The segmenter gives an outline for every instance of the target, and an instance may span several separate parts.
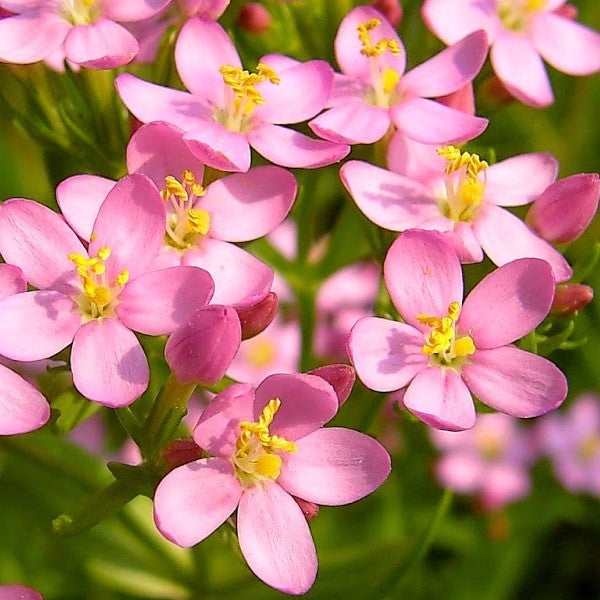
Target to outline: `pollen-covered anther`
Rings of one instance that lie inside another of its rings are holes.
[[[381,25],[381,21],[375,18],[357,25],[358,36],[362,46],[360,53],[368,57],[372,57],[379,56],[387,50],[393,54],[399,54],[401,50],[396,39],[383,39],[373,44],[369,32]]]
[[[249,102],[250,111],[254,105],[264,104],[264,99],[255,86],[260,83],[267,81],[276,85],[280,83],[280,79],[272,68],[263,63],[259,63],[257,69],[257,73],[252,73],[246,70],[228,65],[221,66],[219,70],[222,75],[224,83],[231,88],[235,95],[240,100],[245,100]]]

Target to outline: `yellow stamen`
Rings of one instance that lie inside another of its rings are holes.
[[[219,70],[222,75],[224,83],[231,88],[238,99],[242,101],[247,101],[250,108],[245,109],[247,114],[253,110],[254,106],[264,104],[264,99],[255,86],[267,80],[271,83],[276,85],[280,83],[280,79],[272,68],[260,62],[257,68],[258,73],[251,73],[238,67],[227,65],[221,66]]]
[[[190,209],[188,212],[188,220],[190,227],[193,231],[202,235],[206,235],[210,228],[210,214],[206,210],[200,209]]]
[[[275,356],[275,348],[272,341],[263,339],[263,340],[260,339],[253,342],[249,351],[248,358],[252,365],[258,368],[262,368],[265,367],[271,363]]]
[[[399,54],[401,50],[396,39],[385,39],[379,40],[374,46],[371,40],[369,32],[381,25],[380,19],[374,18],[357,26],[358,36],[362,46],[360,53],[368,57],[380,56],[383,52],[387,50],[394,54]]]

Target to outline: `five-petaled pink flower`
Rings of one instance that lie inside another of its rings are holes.
[[[165,212],[164,203],[150,180],[142,175],[131,175],[117,182],[102,204],[86,249],[61,216],[40,204],[27,199],[11,199],[0,205],[0,251],[5,260],[20,267],[25,277],[37,290],[13,295],[0,302],[0,354],[19,361],[32,361],[53,356],[72,342],[71,365],[75,387],[87,398],[111,407],[127,406],[144,392],[149,382],[149,368],[143,349],[132,330],[150,335],[170,334],[195,311],[210,301],[214,284],[206,271],[195,267],[176,267],[152,271],[151,266],[162,244],[164,234]]]
[[[306,374],[277,374],[269,377],[255,388],[248,384],[235,384],[217,396],[205,410],[194,432],[194,439],[199,446],[213,455],[177,468],[165,477],[156,490],[154,501],[155,522],[163,535],[180,546],[192,546],[208,536],[237,510],[237,529],[241,550],[252,571],[270,586],[287,593],[298,594],[306,592],[313,584],[317,569],[316,551],[306,519],[296,499],[324,505],[343,505],[364,497],[382,484],[390,472],[390,456],[377,441],[359,432],[338,427],[326,428],[321,427],[337,413],[339,401],[334,388],[319,376]]]
[[[184,139],[196,156],[207,165],[226,171],[247,171],[251,162],[250,146],[273,163],[288,167],[316,168],[339,161],[349,153],[349,146],[315,139],[281,125],[301,122],[311,118],[322,110],[330,94],[333,81],[333,70],[324,60],[312,60],[304,63],[279,55],[262,56],[254,74],[242,69],[240,58],[229,36],[217,22],[201,17],[194,17],[185,24],[177,40],[175,58],[180,77],[191,93],[170,89],[147,82],[128,74],[121,74],[115,81],[121,99],[141,122],[167,121],[185,132]]]
[[[486,31],[491,48],[490,59],[495,72],[508,91],[519,100],[534,107],[545,107],[552,103],[554,98],[542,57],[558,70],[573,75],[587,75],[600,71],[600,34],[562,15],[566,0],[425,0],[422,9],[423,18],[430,29],[447,44],[452,44],[473,31],[482,29]]]
[[[408,385],[402,404],[425,422],[439,429],[464,430],[475,424],[475,409],[471,393],[490,407],[517,417],[532,417],[547,413],[561,404],[567,393],[566,379],[559,369],[546,359],[518,348],[512,343],[534,329],[548,313],[554,293],[554,279],[549,265],[544,260],[525,258],[514,261],[490,273],[473,289],[463,304],[463,283],[460,263],[450,244],[437,232],[408,230],[392,244],[384,264],[384,279],[393,303],[405,322],[366,316],[354,326],[349,339],[349,350],[358,375],[368,388],[384,392],[398,390]]]

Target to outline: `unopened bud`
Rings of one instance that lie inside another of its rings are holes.
[[[571,4],[566,4],[562,6],[557,8],[553,12],[554,14],[567,19],[572,20],[576,20],[579,12],[577,7]]]
[[[295,501],[298,505],[302,511],[307,521],[309,522],[315,518],[316,518],[319,512],[319,506],[316,504],[302,499],[294,496],[292,496]]]
[[[197,445],[193,439],[176,439],[171,441],[161,450],[160,457],[160,461],[164,467],[165,471],[169,472],[177,467],[184,465],[199,459],[202,457],[202,449]]]
[[[490,104],[497,105],[506,105],[515,102],[515,97],[509,92],[496,75],[492,74],[488,78],[484,80],[479,90],[481,94]]]
[[[403,12],[399,0],[374,0],[371,4],[371,6],[380,12],[389,22],[393,27],[397,27],[402,19]]]
[[[210,305],[198,310],[187,322],[183,324],[170,336],[165,348],[165,358],[179,383],[186,384],[195,383],[207,385],[213,385],[222,378],[239,348],[241,340],[241,325],[236,310],[230,306]]]
[[[467,84],[452,93],[437,99],[439,102],[449,107],[471,115],[475,115],[475,101],[472,83],[468,82]]]
[[[593,289],[587,285],[581,284],[562,284],[557,286],[554,299],[551,308],[551,312],[558,316],[568,317],[574,314],[583,308],[591,302],[593,298]]]
[[[274,292],[270,292],[266,297],[257,303],[249,306],[240,307],[236,307],[241,326],[242,334],[242,339],[245,340],[254,337],[266,329],[274,319],[277,313],[278,305],[278,297]]]
[[[332,365],[326,365],[315,369],[308,372],[308,374],[319,376],[330,384],[333,388],[338,398],[338,402],[340,406],[344,403],[350,394],[356,377],[354,368],[349,365],[343,364],[334,364]]]
[[[259,3],[253,2],[249,2],[242,5],[238,14],[237,21],[240,27],[247,32],[259,35],[263,34],[271,27],[272,19],[270,14],[266,7]]]
[[[550,185],[532,205],[525,219],[542,238],[552,243],[566,243],[571,242],[579,237],[587,227],[596,213],[600,195],[600,180],[597,173],[573,175],[557,181]]]

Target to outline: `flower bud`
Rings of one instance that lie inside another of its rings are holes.
[[[588,226],[597,211],[600,194],[600,180],[597,173],[573,175],[557,181],[550,185],[532,205],[527,215],[526,220],[542,238],[552,243],[568,243],[578,238]]]
[[[483,81],[479,91],[486,101],[494,105],[506,105],[515,102],[515,98],[506,88],[495,74],[493,74]]]
[[[165,358],[176,378],[182,384],[195,383],[207,385],[213,385],[222,378],[239,348],[241,340],[241,326],[236,310],[230,306],[210,305],[200,309],[193,315],[170,336],[165,348]]]
[[[319,506],[316,504],[302,499],[294,496],[292,496],[295,501],[298,505],[302,511],[307,521],[308,522],[317,517],[319,512]]]
[[[338,398],[338,402],[340,406],[344,403],[350,394],[356,377],[354,368],[345,364],[335,364],[331,365],[326,365],[315,369],[308,372],[308,374],[319,376],[330,384],[333,388]]]
[[[593,289],[587,285],[581,284],[562,284],[557,286],[554,299],[551,308],[551,312],[559,316],[567,317],[572,315],[584,307],[592,301],[593,297]]]
[[[247,32],[259,35],[263,34],[270,28],[272,21],[270,13],[262,4],[255,2],[248,2],[242,5],[238,14],[237,21],[240,27]]]
[[[571,4],[566,3],[562,6],[555,9],[553,13],[561,17],[571,20],[576,20],[578,16],[579,12],[577,7]]]
[[[274,292],[270,292],[265,298],[253,305],[236,308],[241,325],[242,333],[242,339],[245,340],[254,337],[266,329],[274,319],[277,313],[278,305],[278,297]]]
[[[202,449],[197,445],[193,439],[176,439],[171,441],[161,450],[160,457],[160,461],[164,467],[167,473],[179,466],[189,463],[202,458]]]
[[[399,0],[374,0],[371,4],[371,6],[380,12],[390,23],[394,27],[398,26],[402,18],[403,12]]]

